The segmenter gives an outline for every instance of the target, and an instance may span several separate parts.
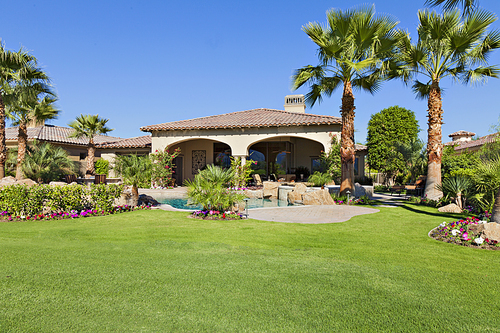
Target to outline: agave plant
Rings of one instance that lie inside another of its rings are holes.
[[[461,209],[463,209],[465,201],[470,194],[473,184],[469,177],[462,176],[453,176],[444,178],[442,182],[435,187],[444,194],[443,196],[454,200],[457,205]]]
[[[233,177],[234,173],[230,170],[226,170],[214,165],[210,165],[205,169],[200,171],[193,180],[186,180],[185,183],[188,189],[188,197],[193,203],[202,205],[204,210],[210,210],[225,211],[229,209],[237,202],[243,200],[244,195],[231,190],[227,187]]]

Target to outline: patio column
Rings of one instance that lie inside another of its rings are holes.
[[[241,165],[243,166],[246,162],[246,160],[247,156],[245,155],[231,155],[235,158],[241,158]]]

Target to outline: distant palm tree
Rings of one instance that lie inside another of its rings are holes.
[[[87,156],[86,177],[89,177],[95,173],[94,163],[95,153],[95,145],[94,140],[95,136],[100,134],[104,134],[104,135],[113,130],[105,126],[109,119],[103,119],[96,115],[84,115],[82,114],[76,118],[76,120],[70,123],[69,126],[74,129],[74,130],[70,137],[79,138],[88,138],[88,152]]]
[[[380,84],[385,78],[385,73],[389,68],[394,44],[401,32],[396,29],[397,22],[389,16],[375,16],[374,7],[362,7],[358,9],[342,10],[332,9],[327,12],[327,26],[316,23],[310,23],[302,29],[318,47],[318,55],[320,63],[318,66],[306,66],[297,70],[293,76],[293,89],[297,89],[306,84],[311,88],[306,97],[306,103],[312,107],[316,102],[320,103],[324,96],[331,96],[339,87],[343,87],[341,112],[342,118],[341,147],[341,185],[340,190],[343,195],[348,190],[354,193],[354,163],[355,159],[354,136],[354,99],[353,88],[365,90],[373,94],[380,88]]]
[[[441,198],[442,194],[436,187],[441,181],[442,135],[442,103],[440,83],[443,78],[450,77],[465,84],[483,82],[489,77],[498,77],[499,67],[487,65],[487,58],[490,52],[500,47],[500,32],[494,31],[487,33],[487,28],[497,19],[495,15],[486,11],[476,11],[462,19],[457,10],[440,14],[433,11],[425,10],[419,12],[418,40],[416,44],[412,44],[409,37],[400,40],[400,60],[404,65],[398,74],[407,82],[414,80],[413,90],[418,98],[428,99],[428,140],[427,144],[428,166],[425,194],[431,199]],[[416,78],[421,75],[427,78],[427,82],[421,82]]]
[[[6,89],[11,89],[10,84],[15,80],[28,78],[29,74],[24,71],[25,64],[35,59],[22,49],[17,52],[7,51],[0,39],[0,178],[5,177],[5,164],[7,157],[7,149],[5,139],[5,106],[3,98]]]
[[[425,4],[428,5],[432,6],[436,6],[443,5],[443,10],[447,11],[452,10],[458,6],[462,6],[464,10],[464,15],[469,15],[478,5],[478,0],[426,0]]]
[[[26,152],[28,136],[27,127],[30,122],[37,122],[51,119],[55,119],[60,111],[53,106],[56,99],[55,95],[47,84],[48,77],[38,69],[34,67],[33,71],[37,71],[38,75],[34,79],[22,81],[15,85],[5,97],[7,116],[15,126],[19,126],[18,135],[18,152],[16,174],[16,179],[22,179],[22,164],[24,160]]]
[[[475,197],[476,201],[484,208],[491,209],[491,221],[500,223],[500,158],[498,156],[490,160],[483,160],[479,163],[474,172],[473,179],[476,185],[476,188],[478,192]]]

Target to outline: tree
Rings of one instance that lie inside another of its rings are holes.
[[[417,121],[414,112],[398,106],[392,106],[372,115],[368,123],[367,148],[368,146],[368,163],[370,167],[379,171],[385,174],[386,179],[391,179],[400,171],[404,170],[406,166],[405,160],[403,154],[397,150],[396,144],[402,144],[417,140],[420,129]]]
[[[114,168],[123,179],[125,183],[132,186],[132,194],[134,202],[137,204],[139,195],[138,187],[150,187],[151,183],[152,168],[151,159],[147,156],[139,156],[135,153],[130,155],[118,155],[115,159]]]
[[[50,143],[40,143],[34,139],[32,146],[28,147],[26,157],[22,166],[22,171],[26,177],[34,180],[40,183],[47,183],[54,180],[58,180],[65,174],[75,174],[75,165],[63,148],[51,145]]]
[[[322,152],[320,157],[320,161],[322,169],[331,176],[332,180],[336,182],[336,183],[340,182],[341,176],[341,165],[340,148],[340,144],[336,135],[331,135],[331,149],[327,152]]]
[[[426,157],[424,147],[424,142],[419,139],[413,139],[405,143],[396,143],[395,146],[396,150],[401,154],[406,165],[405,171],[408,173],[409,179],[411,182],[415,182],[418,176],[425,174],[426,161]]]
[[[99,118],[99,115],[84,115],[82,114],[76,118],[76,120],[70,123],[69,126],[74,129],[74,130],[70,137],[80,138],[84,138],[88,139],[88,152],[87,156],[86,177],[89,177],[95,173],[94,165],[95,147],[94,139],[96,135],[103,134],[104,135],[113,130],[105,126],[109,119],[105,119]]]
[[[406,82],[413,81],[413,90],[418,98],[427,99],[428,103],[428,140],[427,145],[428,163],[427,180],[424,193],[431,199],[438,199],[443,195],[436,187],[441,181],[442,135],[441,127],[443,115],[440,83],[444,78],[451,77],[464,84],[479,83],[490,77],[498,77],[499,69],[494,66],[487,66],[487,57],[491,51],[500,47],[500,34],[497,30],[487,33],[488,27],[497,19],[494,15],[486,11],[476,11],[462,20],[458,11],[446,12],[440,15],[429,10],[419,11],[418,41],[413,45],[409,36],[400,40],[400,59],[402,66],[398,73]],[[417,76],[423,76],[427,78],[426,82],[417,81]]]
[[[28,73],[22,70],[24,64],[31,61],[33,57],[21,49],[17,52],[7,51],[0,39],[0,178],[5,177],[5,164],[7,157],[7,149],[5,139],[5,105],[3,100],[3,96],[6,90],[10,89],[10,84],[16,79],[18,80],[26,78]]]
[[[443,5],[443,9],[446,11],[452,10],[458,6],[462,6],[464,9],[464,15],[469,15],[478,5],[478,1],[476,0],[426,0],[425,4],[428,5],[432,6],[436,6]]]
[[[491,209],[491,221],[500,223],[500,157],[496,157],[488,161],[480,161],[475,170],[473,177],[477,189],[479,193],[475,196],[475,200],[483,206],[483,208]]]
[[[26,64],[31,72],[30,78],[16,83],[5,97],[7,116],[15,126],[19,126],[18,139],[18,152],[16,172],[16,179],[22,179],[22,164],[24,160],[26,152],[28,138],[27,127],[30,122],[38,122],[50,119],[55,119],[60,111],[53,107],[56,99],[55,95],[47,85],[48,77],[41,70],[37,68],[31,62]]]
[[[314,22],[304,26],[303,30],[318,47],[319,66],[313,66],[309,65],[297,70],[293,76],[293,89],[297,89],[306,84],[311,88],[306,97],[306,102],[311,108],[316,102],[320,103],[324,96],[331,96],[339,87],[343,87],[341,112],[342,118],[341,145],[340,149],[342,162],[340,191],[342,195],[348,190],[354,194],[354,163],[355,159],[354,136],[354,120],[355,112],[353,88],[365,90],[373,94],[378,90],[389,66],[395,41],[400,33],[396,28],[397,22],[389,16],[375,16],[374,7],[361,7],[357,9],[352,9],[344,11],[335,9],[327,11],[327,26]]]

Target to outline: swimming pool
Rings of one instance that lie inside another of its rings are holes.
[[[271,199],[262,199],[250,198],[247,202],[248,209],[270,207],[284,207],[289,206],[288,202],[283,200]],[[157,201],[162,204],[167,204],[175,208],[179,209],[194,210],[198,210],[202,209],[202,205],[193,205],[189,204],[187,198],[156,198]]]

